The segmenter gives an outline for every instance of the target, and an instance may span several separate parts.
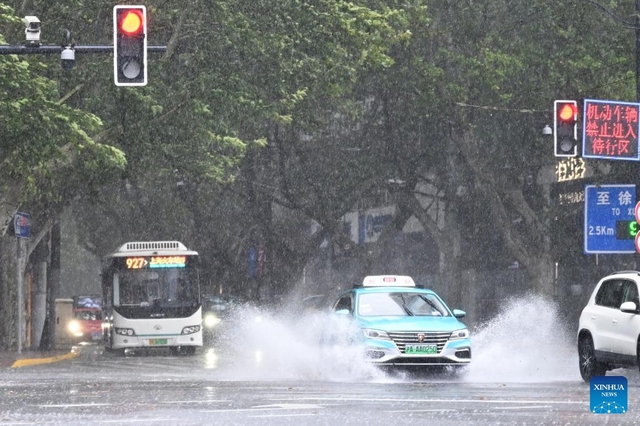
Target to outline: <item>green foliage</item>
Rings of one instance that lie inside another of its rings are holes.
[[[273,0],[177,1],[148,1],[149,43],[169,46],[166,54],[149,54],[149,86],[138,88],[114,87],[111,55],[77,54],[77,66],[70,74],[59,71],[58,58],[0,56],[0,175],[23,181],[53,201],[78,196],[77,216],[88,240],[100,252],[117,246],[123,238],[164,238],[175,235],[194,246],[208,247],[213,240],[222,246],[211,249],[240,277],[243,268],[234,264],[250,241],[269,242],[281,267],[305,261],[306,251],[286,223],[314,219],[326,229],[338,228],[339,220],[370,188],[384,186],[389,179],[403,180],[411,190],[419,183],[434,184],[446,202],[448,214],[470,215],[469,210],[487,211],[487,194],[493,190],[514,220],[519,212],[505,201],[509,191],[522,191],[525,179],[553,161],[550,143],[538,135],[543,125],[550,123],[553,99],[598,98],[628,100],[635,99],[634,34],[587,2],[481,0],[467,3],[449,0]],[[112,44],[112,5],[99,1],[30,1],[43,23],[44,42],[57,43],[62,28],[70,28],[76,44]],[[23,40],[22,26],[11,10],[0,4],[0,31],[8,40]],[[540,220],[548,214],[540,193],[528,195],[529,207]],[[632,16],[631,2],[609,1],[606,6],[618,16]],[[485,236],[480,231],[468,244],[472,253],[481,253]],[[472,135],[472,154],[459,145],[460,134]],[[505,232],[505,238],[532,231],[533,223]],[[287,214],[278,214],[275,204],[287,210]]]
[[[0,59],[0,140],[0,180],[6,185],[20,185],[27,194],[55,198],[55,194],[43,193],[40,184],[42,178],[57,179],[61,170],[73,163],[75,173],[102,173],[113,168],[122,168],[125,163],[123,153],[111,147],[96,143],[92,136],[100,130],[103,122],[96,115],[79,110],[61,102],[56,82],[46,77],[49,67],[35,56],[26,58],[15,55],[2,55]],[[0,34],[12,25],[22,25],[9,6],[0,3]],[[74,158],[81,158],[82,162],[76,163]]]

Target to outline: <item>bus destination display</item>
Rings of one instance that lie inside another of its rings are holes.
[[[186,267],[187,257],[185,256],[152,256],[148,257],[127,257],[125,260],[126,269],[143,269],[166,268],[182,268]]]

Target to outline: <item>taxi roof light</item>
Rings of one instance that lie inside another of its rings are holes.
[[[362,286],[365,287],[416,287],[414,280],[408,276],[386,275],[381,275],[379,276],[367,276],[363,281]]]

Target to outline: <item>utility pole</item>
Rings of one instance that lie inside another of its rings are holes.
[[[636,63],[636,101],[640,101],[640,0],[636,0],[635,5],[635,27]]]

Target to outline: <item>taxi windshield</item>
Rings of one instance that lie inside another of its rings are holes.
[[[374,293],[359,294],[358,313],[361,316],[436,316],[441,317],[450,315],[447,309],[439,298],[433,294],[404,292],[378,292]]]

